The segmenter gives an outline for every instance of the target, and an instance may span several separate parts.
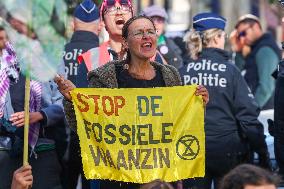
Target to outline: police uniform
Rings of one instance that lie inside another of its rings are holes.
[[[73,82],[77,87],[79,87],[83,88],[88,86],[87,75],[88,70],[86,66],[83,62],[79,63],[77,60],[79,55],[87,51],[92,48],[95,48],[99,46],[99,40],[98,36],[91,32],[87,31],[75,31],[73,34],[71,39],[69,43],[65,45],[65,50],[63,55],[63,59],[65,64],[65,73],[67,74],[67,78]]]
[[[245,161],[248,154],[248,143],[240,137],[244,136],[251,139],[253,147],[256,148],[267,150],[267,147],[265,143],[262,124],[257,119],[259,113],[259,109],[240,72],[234,65],[229,62],[229,55],[225,50],[214,48],[204,48],[196,61],[189,61],[184,67],[179,70],[182,80],[185,85],[196,84],[205,86],[209,92],[210,100],[206,107],[205,123],[206,147],[206,170],[205,177],[193,184],[199,188],[210,188],[213,180],[214,184],[218,183],[224,174],[225,174],[237,165]],[[207,13],[197,15],[194,19],[194,28],[201,32],[213,28],[224,29],[225,25],[225,19],[214,14]],[[258,141],[259,146],[255,145]],[[251,135],[248,137],[247,134]]]
[[[67,74],[67,78],[73,82],[77,87],[84,88],[88,87],[87,75],[88,71],[86,64],[83,62],[79,63],[77,60],[79,55],[87,51],[92,48],[95,48],[99,46],[99,40],[98,36],[94,33],[89,31],[80,30],[74,32],[72,36],[71,41],[65,45],[65,50],[63,55],[63,59],[65,64],[65,73]],[[81,174],[82,178],[82,189],[90,189],[90,183],[84,176],[82,165],[78,136],[74,131],[70,131],[70,142],[68,154],[68,159],[66,163],[66,167],[63,182],[66,188],[76,188],[79,174]],[[84,0],[81,4],[77,6],[74,12],[74,17],[85,23],[92,22],[99,19],[99,11],[95,4],[90,0]]]
[[[79,30],[81,31],[75,31],[72,36],[71,41],[65,45],[65,50],[63,55],[63,59],[65,64],[65,70],[68,79],[72,81],[77,87],[88,87],[87,74],[87,68],[84,63],[80,64],[77,60],[79,55],[87,51],[92,48],[99,47],[99,40],[98,36],[94,33],[89,31]],[[95,21],[95,20],[99,19],[99,11],[95,4],[90,0],[86,0],[76,8],[74,13],[74,17],[86,23]]]
[[[284,61],[282,60],[279,65],[278,76],[276,82],[275,94],[274,115],[274,126],[275,126],[273,134],[274,134],[274,149],[276,160],[278,164],[279,168],[279,172],[283,177],[284,175],[284,113],[283,109],[284,105],[284,97],[283,99],[284,93]]]

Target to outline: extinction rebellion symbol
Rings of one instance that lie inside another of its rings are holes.
[[[176,144],[176,152],[179,157],[184,160],[194,160],[197,156],[199,154],[200,148],[199,142],[197,138],[195,136],[189,135],[185,135],[178,140]]]

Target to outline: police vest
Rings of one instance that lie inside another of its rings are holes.
[[[78,62],[80,63],[84,62],[88,70],[88,72],[97,68],[105,64],[111,60],[111,58],[108,51],[109,43],[108,41],[103,43],[97,48],[90,49],[90,50],[78,56]]]
[[[102,43],[98,48],[94,48],[78,56],[78,62],[80,63],[84,62],[86,64],[88,71],[88,72],[97,68],[103,65],[112,60],[108,50],[109,46],[109,41]],[[163,64],[167,64],[167,63],[160,53],[157,50],[156,53],[151,59],[151,61],[156,61]]]

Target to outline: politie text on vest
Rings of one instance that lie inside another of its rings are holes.
[[[192,73],[192,71],[198,74],[196,75],[189,74],[183,76],[184,82],[185,85],[190,84],[197,84],[199,85],[221,87],[225,88],[227,85],[227,79],[223,77],[221,77],[219,73],[226,72],[227,67],[225,64],[219,63],[212,63],[211,60],[202,59],[202,62],[192,62],[188,63],[187,68],[187,73]]]
[[[67,61],[68,63],[68,65],[65,65],[65,73],[68,75],[76,75],[74,76],[78,75],[78,66],[77,57],[81,54],[82,54],[83,49],[77,50],[79,49],[73,49],[73,53],[72,51],[66,53],[66,51],[63,52],[63,59]]]

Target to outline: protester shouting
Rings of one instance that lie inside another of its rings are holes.
[[[101,26],[104,26],[109,35],[109,40],[101,44],[98,48],[94,48],[84,53],[80,56],[78,60],[85,63],[89,69],[88,71],[93,70],[89,68],[96,68],[105,64],[109,61],[114,60],[120,60],[124,58],[125,53],[125,49],[123,45],[123,41],[122,30],[124,24],[134,15],[133,8],[132,4],[130,0],[104,0],[101,5],[100,11],[101,21]],[[151,60],[154,60],[160,63],[167,64],[167,63],[158,50],[157,50]]]
[[[122,46],[123,39],[122,36],[122,28],[126,21],[130,19],[133,15],[133,10],[131,1],[127,0],[119,0],[115,1],[111,0],[104,0],[102,3],[100,8],[101,26],[105,28],[109,36],[109,40],[101,44],[98,49],[94,48],[84,53],[79,57],[79,61],[83,62],[90,67],[89,65],[95,65],[94,68],[106,64],[108,61],[120,59],[124,54]],[[100,57],[96,63],[92,58],[92,52],[98,50],[99,56]],[[92,70],[87,70],[90,71]]]
[[[181,85],[180,77],[177,71],[174,67],[168,65],[164,65],[150,60],[156,52],[157,44],[157,38],[155,25],[149,17],[143,16],[135,16],[127,21],[123,27],[122,34],[124,41],[123,43],[127,50],[127,56],[125,60],[119,61],[112,61],[88,74],[89,82],[89,87],[94,88],[141,88],[164,87],[178,86]],[[75,115],[69,92],[76,87],[70,81],[63,78],[56,79],[59,89],[64,96],[65,97],[64,104],[66,115],[69,125],[76,130],[77,124]],[[103,180],[101,183],[101,189],[112,188],[134,188],[139,186],[138,184],[118,182],[113,181]],[[202,86],[197,87],[196,95],[202,95],[205,104],[208,102],[209,98],[206,88]]]

